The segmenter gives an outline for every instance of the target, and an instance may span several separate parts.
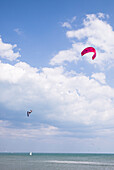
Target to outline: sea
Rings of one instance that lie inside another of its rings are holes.
[[[0,153],[0,170],[114,170],[114,154],[90,154],[82,153],[78,154],[60,153],[30,153],[32,154],[26,153]]]

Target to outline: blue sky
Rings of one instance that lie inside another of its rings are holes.
[[[78,1],[74,0],[52,0],[48,1],[44,0],[35,1],[12,1],[5,0],[0,3],[0,53],[0,90],[1,94],[0,99],[0,152],[88,152],[114,152],[113,144],[114,138],[114,75],[114,53],[113,49],[114,43],[114,24],[113,20],[114,14],[113,8],[114,4],[113,0],[96,1],[82,0]],[[86,46],[94,46],[97,52],[97,57],[92,61],[92,53],[86,55],[81,57],[80,53]],[[32,109],[33,111],[29,118],[26,115],[26,111]]]

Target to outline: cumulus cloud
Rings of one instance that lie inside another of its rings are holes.
[[[15,112],[18,110],[27,110],[29,106],[34,110],[33,114],[38,122],[42,116],[43,121],[53,122],[57,123],[58,127],[53,125],[51,126],[41,128],[37,133],[31,125],[31,131],[30,133],[37,136],[41,131],[41,133],[60,134],[60,129],[57,128],[62,124],[71,124],[80,128],[83,124],[83,127],[93,126],[95,127],[102,126],[106,127],[114,124],[114,88],[110,87],[106,80],[107,79],[106,75],[102,72],[93,72],[97,70],[92,68],[92,74],[90,71],[90,75],[87,75],[86,72],[80,73],[75,70],[67,70],[66,63],[73,62],[77,64],[82,57],[80,57],[80,51],[87,45],[93,45],[98,47],[97,54],[97,58],[94,63],[91,58],[85,57],[90,64],[95,63],[100,66],[109,65],[109,63],[113,62],[113,50],[112,52],[113,41],[110,37],[114,34],[111,26],[100,18],[104,18],[104,15],[99,14],[99,16],[93,15],[87,15],[85,20],[83,21],[84,27],[78,30],[70,31],[67,32],[67,36],[70,38],[74,38],[78,39],[77,43],[73,41],[72,47],[67,50],[59,51],[57,55],[52,58],[50,62],[51,66],[42,68],[41,69],[35,68],[24,62],[18,62],[14,65],[8,64],[1,61],[0,66],[1,69],[0,74],[0,89],[1,93],[0,98],[0,104],[2,104],[10,110],[15,110]],[[105,36],[107,36],[107,42],[102,34],[100,33],[104,31]],[[25,129],[23,129],[21,133],[24,134]],[[108,31],[108,34],[105,33]],[[92,130],[95,131],[95,128]]]
[[[78,51],[74,48],[72,48],[72,49],[60,51],[57,55],[53,56],[55,57],[51,59],[50,64],[53,65],[61,65],[61,63],[70,62],[74,62],[72,61],[77,62],[78,58],[77,59],[76,55]]]
[[[102,69],[104,68],[113,66],[114,56],[113,45],[114,47],[114,33],[113,29],[110,24],[107,23],[105,19],[106,18],[109,16],[102,13],[98,13],[97,15],[93,14],[89,14],[85,16],[87,17],[83,20],[83,27],[79,29],[67,31],[66,34],[66,35],[68,38],[72,38],[73,42],[72,48],[70,50],[70,54],[72,54],[72,56],[70,55],[66,55],[68,54],[68,50],[65,50],[61,51],[53,57],[50,63],[53,64],[63,64],[65,60],[66,61],[72,61],[69,59],[72,59],[73,61],[77,60],[75,61],[81,60],[80,51],[82,51],[85,47],[90,46],[96,47],[95,48],[97,52],[97,56],[93,63],[90,58],[86,57],[85,56],[85,60],[92,64],[96,64]],[[77,50],[77,48],[79,45],[79,50]],[[90,56],[91,54],[90,55],[88,54],[87,56]],[[62,59],[60,61],[60,58],[62,58]],[[61,52],[62,54],[62,56],[61,56]],[[62,57],[63,56],[64,56],[63,58]]]
[[[31,67],[25,63],[21,62],[13,66],[6,64],[1,63],[1,67],[2,69],[0,77],[0,89],[1,93],[0,102],[3,103],[7,107],[11,109],[23,109],[30,104],[36,110],[36,115],[39,109],[38,117],[41,114],[45,119],[68,122],[68,121],[87,125],[101,123],[112,122],[113,118],[114,107],[113,103],[114,95],[114,89],[105,83],[105,76],[101,79],[99,78],[103,76],[103,74],[92,74],[91,78],[86,76],[82,74],[70,74],[62,67],[48,68],[42,68],[42,70],[38,70]],[[39,110],[41,105],[47,108],[47,112],[45,115],[45,108],[41,111]],[[4,83],[6,84],[4,87]]]
[[[106,84],[106,77],[104,73],[95,73],[91,76],[103,84]]]
[[[62,23],[62,27],[65,27],[71,29],[72,27],[73,26],[71,24],[76,20],[76,16],[75,15],[72,19],[66,22]]]
[[[66,22],[65,21],[62,25],[62,27],[71,28],[71,27],[70,23]]]
[[[13,49],[17,47],[16,43],[15,45],[7,44],[9,43],[4,43],[0,37],[0,57],[11,61],[15,60],[22,55],[19,54],[19,52],[14,52]]]

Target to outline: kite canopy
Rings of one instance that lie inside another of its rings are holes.
[[[27,110],[27,115],[29,118],[29,116],[32,112],[32,110],[28,111]]]
[[[91,52],[95,52],[94,53],[92,57],[92,60],[94,60],[96,56],[96,50],[92,47],[88,47],[84,49],[81,53],[82,56],[87,53]]]

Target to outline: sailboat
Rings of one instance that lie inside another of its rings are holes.
[[[29,155],[32,156],[32,152],[30,152]]]

